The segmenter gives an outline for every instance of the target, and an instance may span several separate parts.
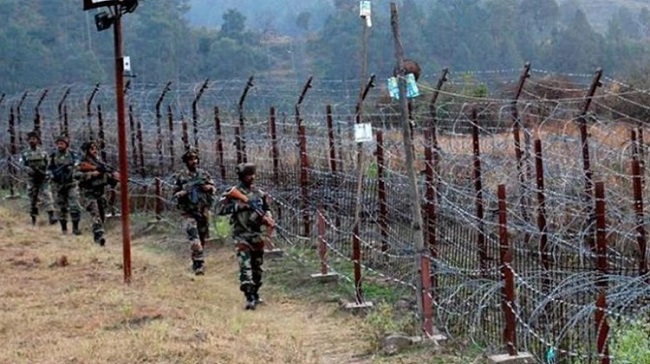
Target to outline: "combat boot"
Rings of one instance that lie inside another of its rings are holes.
[[[106,241],[103,235],[103,232],[101,231],[97,231],[95,232],[94,233],[94,242],[103,247],[104,246]]]
[[[50,225],[54,225],[58,221],[56,217],[55,216],[53,211],[48,211],[48,220]]]
[[[72,233],[77,236],[79,236],[81,235],[81,231],[79,227],[79,220],[73,220],[72,223]]]
[[[260,297],[259,293],[259,289],[262,284],[263,283],[256,283],[254,287],[252,293],[252,297],[256,305],[263,304],[264,302],[262,298]]]
[[[253,294],[251,293],[249,293],[245,295],[246,299],[245,309],[248,310],[255,310],[256,306],[256,302]]]
[[[193,260],[193,264],[192,268],[195,275],[199,276],[200,275],[204,275],[204,262],[199,260]]]
[[[35,226],[36,224],[37,216],[35,215],[31,215],[31,218],[32,226]]]
[[[67,234],[68,231],[67,226],[67,220],[59,220],[59,221],[61,228],[63,234]]]

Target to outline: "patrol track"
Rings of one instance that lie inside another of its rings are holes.
[[[532,352],[540,361],[551,346],[564,358],[575,357],[594,363],[597,357],[595,319],[597,293],[603,292],[607,298],[605,311],[611,323],[635,322],[646,317],[648,293],[644,267],[648,253],[643,243],[647,219],[635,209],[635,201],[646,201],[649,187],[645,183],[635,196],[633,184],[645,176],[647,129],[642,119],[650,99],[646,92],[606,77],[593,100],[586,120],[592,182],[603,182],[607,228],[606,266],[599,265],[587,239],[596,231],[592,215],[595,197],[586,195],[582,132],[576,119],[580,115],[593,75],[556,73],[533,69],[518,104],[520,149],[514,148],[511,98],[520,70],[497,70],[467,73],[451,73],[436,105],[437,146],[423,134],[431,120],[427,101],[433,90],[425,80],[418,85],[425,96],[413,102],[414,142],[422,208],[433,202],[435,227],[435,256],[431,258],[437,285],[433,292],[435,326],[452,338],[471,341],[489,353],[502,351],[503,316],[497,186],[504,185],[507,192],[507,233],[511,248],[517,293],[514,309],[518,350]],[[289,242],[277,240],[284,248],[313,246],[317,237],[317,210],[324,211],[329,268],[341,274],[350,293],[354,294],[351,245],[356,192],[356,143],[349,138],[357,85],[332,80],[314,84],[300,109],[301,124],[305,127],[308,164],[301,163],[300,141],[294,109],[301,85],[259,81],[249,93],[243,110],[247,159],[259,166],[258,184],[273,195],[277,201],[274,214]],[[158,214],[172,221],[174,210],[167,181],[172,171],[180,167],[179,157],[185,144],[200,146],[202,165],[212,173],[221,189],[233,183],[237,157],[235,128],[241,126],[235,106],[246,80],[211,83],[198,103],[196,125],[190,107],[200,85],[176,85],[163,102],[161,117],[156,117],[155,102],[163,86],[136,85],[128,92],[134,124],[129,141],[132,203],[137,212],[153,212],[160,201]],[[361,245],[362,282],[389,286],[393,295],[413,301],[418,277],[412,242],[410,202],[406,198],[407,181],[400,133],[393,129],[399,119],[395,107],[386,102],[379,90],[372,89],[364,105],[363,120],[372,121],[375,132],[382,131],[384,165],[379,165],[377,140],[364,145],[362,211],[358,237]],[[107,160],[113,164],[117,160],[111,109],[111,89],[102,88],[93,102],[92,117],[86,118],[84,104],[90,88],[76,85],[66,102],[73,141],[98,133],[96,106],[103,105]],[[41,107],[47,144],[58,130],[57,112],[50,98]],[[23,133],[31,128],[29,106],[35,101],[30,96],[24,105],[23,122],[16,129]],[[425,174],[428,150],[437,152],[438,163],[432,175]],[[3,163],[11,163],[9,139],[3,139]],[[384,175],[385,201],[379,199],[380,166]],[[427,178],[434,181],[434,199],[427,197]],[[275,139],[271,131],[270,106],[275,106]],[[633,176],[630,166],[640,161],[641,175]],[[162,178],[161,194],[155,194],[155,177]],[[9,96],[5,105],[14,105],[21,95]],[[0,120],[8,120],[9,109],[4,106]],[[332,114],[328,114],[324,100],[332,100]],[[369,294],[368,300],[383,300],[386,296]],[[546,217],[545,230],[538,223],[540,216]],[[607,282],[607,286],[596,286],[597,277]],[[14,174],[13,181],[20,186],[22,176]],[[315,256],[304,256],[314,264],[320,263]],[[491,96],[475,97],[487,88]],[[537,142],[542,158],[535,160]],[[143,131],[141,141],[137,137],[138,124]],[[423,77],[433,83],[437,75]],[[541,193],[545,201],[544,210],[539,199]]]

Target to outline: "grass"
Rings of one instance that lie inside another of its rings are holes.
[[[107,246],[102,249],[92,243],[86,225],[84,236],[61,235],[56,226],[41,225],[34,227],[28,226],[28,216],[14,206],[0,206],[0,293],[2,297],[0,321],[0,363],[301,363],[419,363],[434,354],[446,363],[466,363],[461,355],[441,353],[439,349],[418,348],[393,356],[377,354],[377,338],[383,328],[395,328],[387,303],[379,313],[366,316],[356,316],[342,310],[338,304],[350,291],[340,284],[324,286],[309,280],[310,268],[292,259],[268,260],[266,264],[267,280],[262,290],[267,303],[254,311],[245,311],[236,278],[236,263],[231,249],[220,243],[207,247],[207,275],[195,278],[189,271],[189,260],[181,230],[174,231],[163,225],[137,237],[132,243],[132,283],[124,285],[120,231],[110,228],[118,222],[110,221]],[[134,214],[134,230],[143,229],[148,218]],[[213,233],[219,237],[226,232],[222,222],[216,222],[220,228]]]

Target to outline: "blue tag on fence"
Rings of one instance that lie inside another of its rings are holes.
[[[410,73],[405,75],[406,85],[406,94],[407,98],[414,98],[420,95],[419,90],[414,74]],[[398,81],[397,77],[390,77],[387,81],[387,87],[389,94],[392,99],[399,100],[399,90]]]

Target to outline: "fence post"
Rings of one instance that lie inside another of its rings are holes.
[[[389,247],[388,240],[388,214],[387,193],[385,177],[385,162],[383,134],[383,130],[378,130],[376,134],[376,139],[377,147],[376,151],[378,191],[377,192],[379,212],[378,223],[382,240],[381,243],[381,252],[387,252]]]
[[[306,144],[306,132],[304,124],[298,127],[300,155],[300,182],[302,194],[302,213],[304,230],[303,231],[303,236],[310,236],[311,234],[310,218],[309,213],[309,163]]]
[[[134,118],[132,105],[129,105],[128,110],[129,127],[130,133],[131,147],[132,147],[131,151],[133,159],[133,169],[137,171],[138,161],[138,151],[136,141],[136,136],[137,132]]]
[[[33,130],[39,133],[41,133],[41,122],[40,107],[41,105],[48,93],[48,89],[45,89],[41,96],[37,102],[37,103],[34,110],[35,112]]]
[[[198,112],[197,105],[200,99],[204,92],[208,87],[209,79],[206,79],[193,101],[192,104],[192,115],[193,125],[194,147],[199,150],[198,122],[199,117]],[[189,138],[186,145],[187,150],[189,146]]]
[[[244,106],[244,102],[248,92],[253,85],[254,76],[252,74],[248,80],[244,90],[241,96],[238,104],[239,122],[239,126],[241,135],[240,140],[240,147],[242,159],[242,162],[247,163],[246,138],[245,127]]]
[[[472,109],[472,139],[474,160],[473,163],[473,177],[475,189],[475,195],[476,215],[478,228],[477,241],[478,250],[480,262],[481,276],[485,278],[488,273],[488,261],[485,232],[484,209],[481,163],[480,144],[480,137],[478,123],[478,115],[476,106],[474,105]]]
[[[162,192],[161,179],[157,176],[155,179],[155,192],[156,196],[155,211],[155,217],[158,222],[162,219]]]
[[[587,128],[587,114],[593,97],[596,91],[597,87],[601,86],[600,78],[602,77],[602,69],[598,69],[595,74],[591,85],[583,105],[582,111],[578,118],[579,130],[580,129],[583,164],[584,181],[585,185],[584,190],[584,196],[587,219],[586,225],[589,231],[585,234],[585,240],[590,249],[594,249],[593,222],[594,216],[592,201],[593,203],[593,172],[591,168],[589,145],[589,136]]]
[[[643,194],[644,177],[641,166],[639,148],[639,142],[637,139],[637,133],[631,129],[632,153],[631,171],[632,177],[634,206],[636,221],[637,241],[639,256],[639,260],[638,264],[639,270],[639,275],[643,276],[648,273],[646,248],[647,244],[647,237],[645,225],[644,211]]]
[[[11,105],[8,123],[8,130],[10,141],[10,154],[8,158],[9,164],[9,186],[10,194],[9,198],[15,198],[19,197],[16,193],[14,184],[14,180],[16,177],[17,172],[12,159],[18,152],[15,121],[14,107]]]
[[[320,273],[312,274],[311,278],[317,279],[321,283],[336,281],[338,278],[338,274],[328,271],[327,258],[327,244],[325,236],[326,232],[326,222],[321,209],[318,209],[317,214],[318,244],[318,248],[321,268]]]
[[[156,120],[156,129],[157,133],[156,146],[156,150],[158,155],[159,161],[158,166],[159,170],[158,173],[163,173],[164,168],[164,164],[162,135],[162,116],[161,107],[163,100],[165,96],[170,90],[171,82],[168,82],[161,93],[157,101],[155,106]]]
[[[596,268],[598,272],[598,277],[596,283],[599,293],[596,301],[595,324],[597,335],[597,352],[600,359],[600,364],[610,364],[608,342],[610,326],[609,328],[607,313],[606,314],[607,304],[606,299],[608,284],[607,276],[608,272],[607,249],[607,230],[605,201],[604,182],[595,182],[595,211],[596,233]]]
[[[502,290],[502,294],[501,305],[505,320],[505,324],[503,332],[503,340],[508,354],[503,354],[492,356],[488,359],[493,363],[512,362],[525,362],[532,361],[532,355],[528,353],[517,352],[516,329],[516,317],[515,310],[516,306],[515,275],[512,265],[512,253],[510,243],[508,239],[506,187],[502,183],[498,187],[498,209],[500,252],[501,276],[504,282]]]
[[[86,118],[88,135],[88,139],[93,139],[94,137],[92,129],[92,102],[95,96],[99,89],[100,85],[101,84],[97,83],[94,88],[89,97],[86,103]],[[98,104],[98,109],[100,109],[99,106]]]
[[[141,175],[142,177],[146,177],[146,171],[144,161],[144,152],[143,150],[144,148],[142,130],[142,125],[141,120],[138,119],[137,124],[137,136],[138,146],[139,164]]]
[[[329,103],[326,107],[326,120],[328,132],[329,150],[329,158],[330,172],[336,176],[337,171],[336,152],[336,148],[334,132],[333,124],[332,107]]]
[[[61,98],[58,104],[57,108],[58,114],[59,128],[59,132],[62,134],[68,134],[67,125],[67,120],[64,124],[64,118],[67,119],[67,110],[66,108],[65,113],[64,115],[64,104],[71,91],[71,87],[68,87]]]
[[[526,62],[520,76],[517,88],[511,104],[511,115],[513,122],[512,132],[513,132],[517,171],[519,182],[519,186],[521,197],[519,205],[522,218],[524,222],[529,223],[530,221],[529,211],[530,205],[528,195],[525,167],[526,160],[524,159],[524,155],[521,144],[520,131],[522,123],[518,113],[517,103],[525,84],[526,79],[530,77],[530,72],[531,64]],[[530,234],[525,231],[524,241],[527,246],[530,239]]]
[[[279,155],[277,134],[276,115],[275,107],[271,106],[269,112],[269,129],[271,136],[271,141],[272,145],[271,152],[273,168],[273,179],[274,183],[279,183]]]
[[[185,151],[189,150],[190,146],[189,140],[188,129],[188,125],[187,121],[184,117],[183,115],[181,116],[182,138],[183,146]]]
[[[23,142],[22,137],[22,106],[28,95],[28,91],[25,91],[22,95],[16,107],[16,119],[17,131],[17,135],[18,145],[22,145]]]
[[[224,158],[223,139],[221,127],[221,122],[219,114],[219,108],[215,106],[214,109],[215,134],[216,136],[216,150],[217,162],[219,167],[221,179],[225,182],[226,178],[226,171],[224,163]]]
[[[173,111],[171,105],[168,105],[167,112],[168,121],[169,139],[170,166],[171,170],[175,170],[175,161],[174,138],[174,132]]]
[[[551,284],[549,275],[551,266],[551,255],[548,250],[548,231],[547,220],[546,201],[544,181],[544,172],[541,140],[538,137],[534,142],[535,162],[537,193],[537,209],[538,211],[537,224],[540,235],[539,249],[542,265],[544,269],[544,277],[543,292],[548,293],[550,290],[550,284]]]
[[[104,128],[103,115],[101,105],[97,105],[98,135],[98,146],[100,150],[100,153],[102,160],[106,161],[107,156],[105,148],[106,147],[105,140],[105,133]]]

